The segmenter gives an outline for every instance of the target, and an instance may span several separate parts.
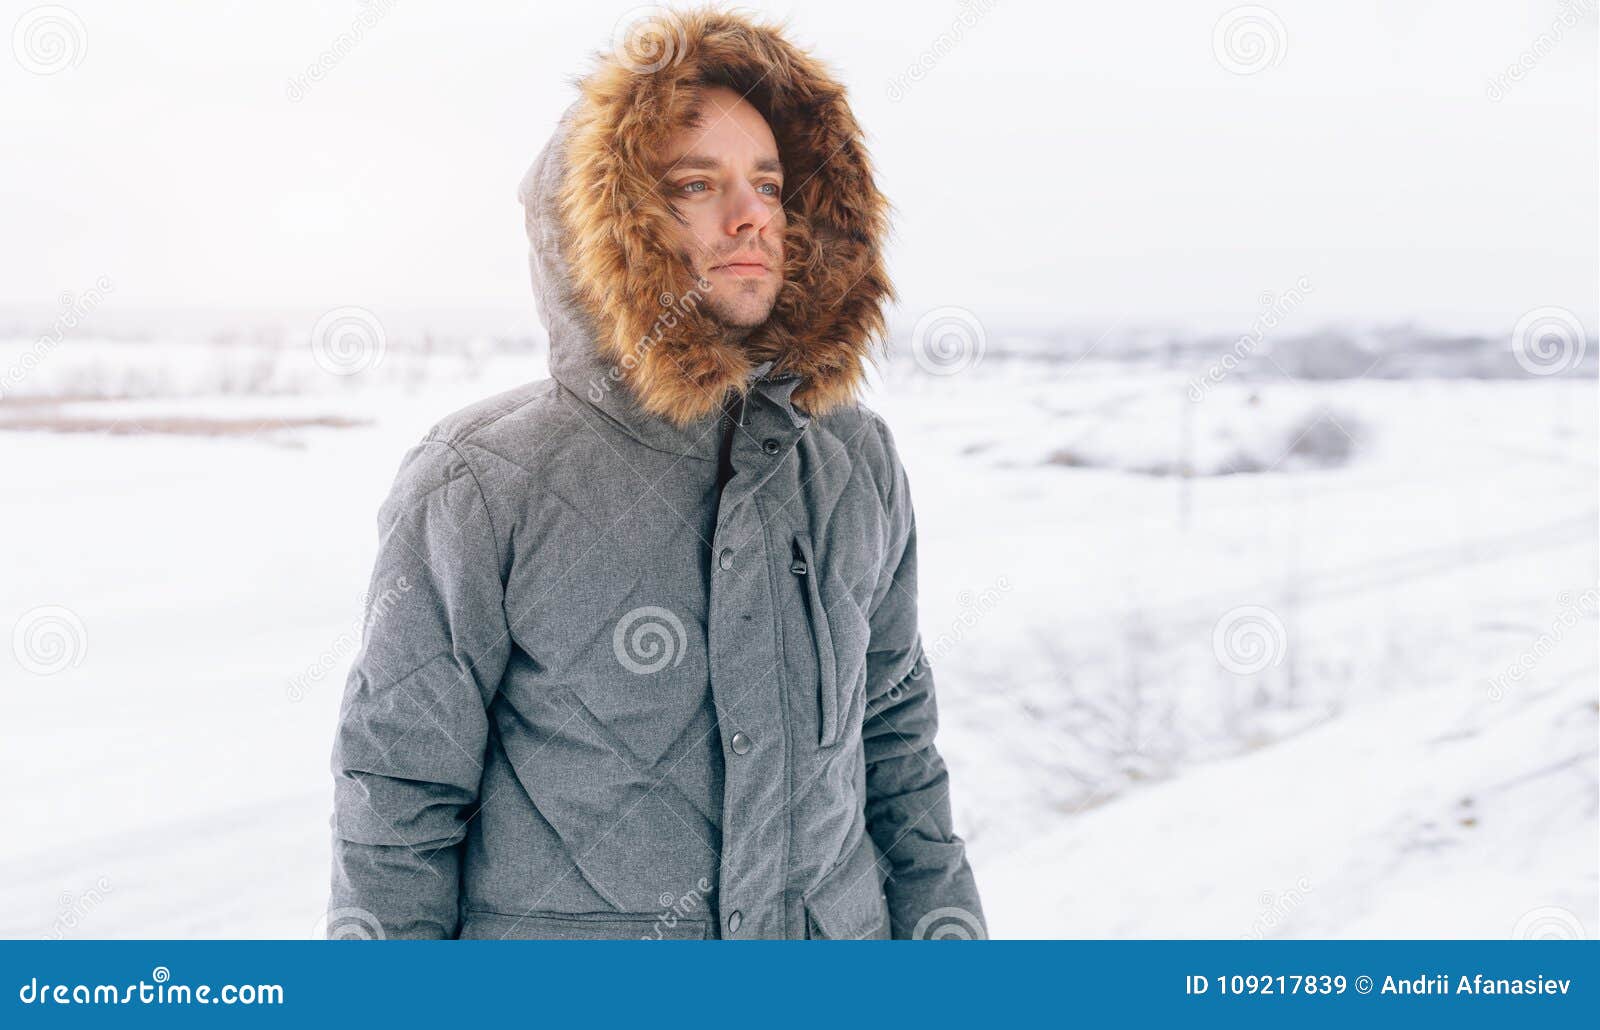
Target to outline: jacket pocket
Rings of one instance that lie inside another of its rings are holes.
[[[835,745],[839,738],[840,705],[836,657],[826,610],[822,600],[819,583],[822,571],[815,562],[809,538],[797,534],[793,540],[793,550],[790,571],[797,577],[805,602],[805,609],[817,659],[819,679],[819,746],[825,748]]]
[[[522,916],[478,910],[467,910],[458,939],[467,940],[522,939],[571,940],[653,939],[705,939],[708,935],[708,921],[677,919],[670,926],[658,915],[623,913],[590,913],[574,914],[537,912]]]
[[[826,875],[818,885],[804,895],[803,902],[806,918],[806,938],[811,939],[840,940],[890,939],[890,918],[881,874],[869,838],[863,833],[861,841],[850,857]]]

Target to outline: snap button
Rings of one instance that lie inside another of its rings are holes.
[[[718,561],[721,569],[726,570],[730,570],[733,565],[733,550],[725,548],[720,553]]]
[[[747,754],[750,750],[752,745],[752,741],[744,732],[740,731],[735,733],[731,739],[731,749],[738,755],[742,755]]]
[[[769,438],[763,441],[763,450],[769,455],[776,455],[781,449],[781,445],[777,439]]]
[[[737,932],[742,922],[742,915],[740,911],[736,910],[729,915],[727,922],[730,933]]]

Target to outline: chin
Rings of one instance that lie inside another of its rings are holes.
[[[765,324],[771,315],[772,305],[728,310],[717,309],[712,312],[717,321],[722,325],[730,329],[751,330]]]

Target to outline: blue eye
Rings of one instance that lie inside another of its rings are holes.
[[[680,186],[680,190],[691,192],[703,192],[710,187],[703,181],[697,180]],[[694,187],[701,187],[701,190],[695,190]]]
[[[779,196],[781,192],[781,188],[778,184],[772,183],[767,183],[757,188],[760,189],[765,189],[770,188],[773,192],[768,195],[776,197]]]

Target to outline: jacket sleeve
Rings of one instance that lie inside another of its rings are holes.
[[[327,926],[328,937],[447,938],[457,936],[461,844],[478,795],[488,728],[488,710],[505,668],[510,646],[503,600],[503,569],[486,499],[470,467],[454,444],[431,436],[407,453],[378,517],[380,544],[367,595],[363,644],[347,679],[332,758],[334,778],[332,885]]]
[[[918,630],[915,520],[907,480],[886,427],[881,425],[892,473],[887,501],[892,534],[888,557],[869,613],[868,692],[863,734],[866,766],[866,828],[889,864],[886,887],[894,938],[954,939],[987,937],[981,905],[962,839],[954,833],[946,765],[934,744],[937,722],[933,676]]]

